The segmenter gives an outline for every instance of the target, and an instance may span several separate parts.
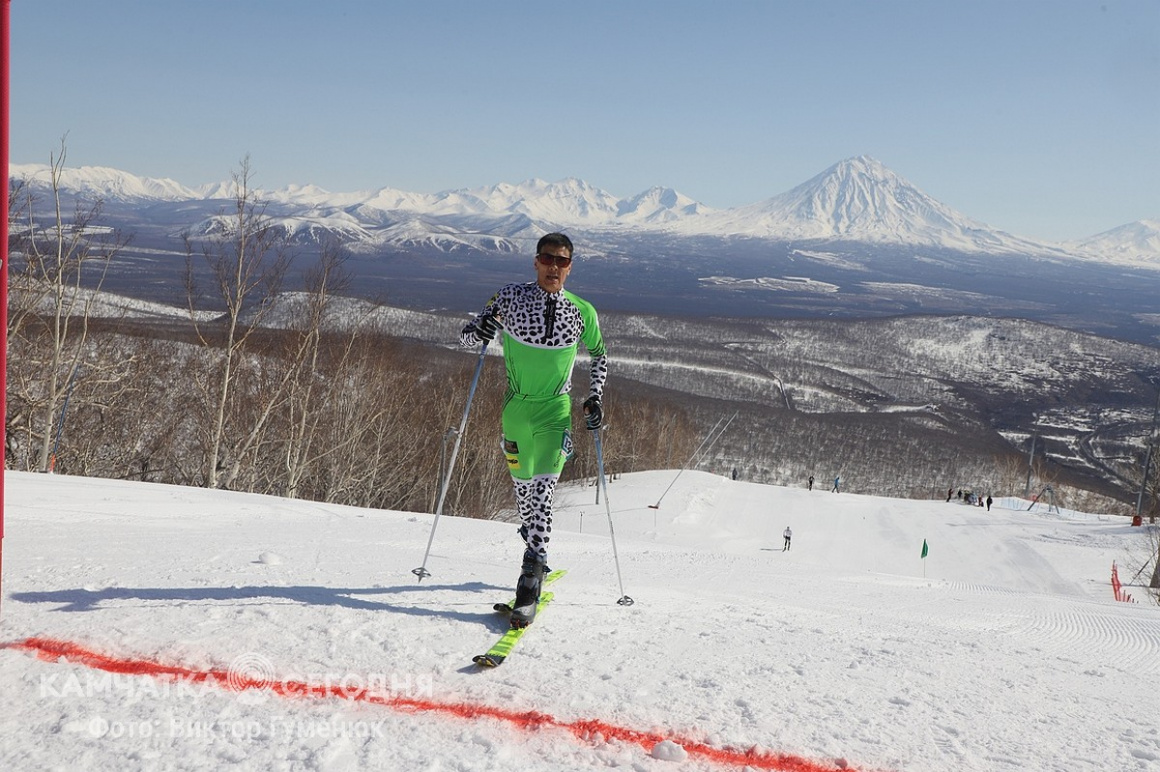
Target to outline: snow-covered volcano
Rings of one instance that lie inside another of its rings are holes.
[[[757,203],[728,210],[706,217],[694,226],[698,231],[790,240],[841,240],[943,247],[968,251],[1027,252],[1044,251],[1045,245],[1016,237],[971,219],[929,196],[875,159],[864,155],[839,162],[817,176],[787,192]]]
[[[1067,245],[1075,250],[1095,257],[1128,264],[1155,267],[1160,265],[1160,218],[1135,221]]]

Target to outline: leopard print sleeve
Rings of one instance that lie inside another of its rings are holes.
[[[471,319],[461,331],[460,336],[460,343],[463,347],[473,348],[483,343],[478,334],[478,323],[483,316],[490,314],[499,318],[502,324],[505,313],[504,312],[513,294],[513,288],[519,285],[508,285],[499,290],[489,301],[483,310]]]
[[[592,357],[590,372],[590,396],[596,396],[599,400],[602,396],[604,385],[607,379],[608,371],[608,360],[605,354]]]
[[[599,323],[598,315],[594,307],[584,301],[580,301],[581,316],[584,328],[581,334],[581,339],[591,356],[590,373],[590,396],[601,398],[603,390],[608,374],[608,360],[604,341]]]

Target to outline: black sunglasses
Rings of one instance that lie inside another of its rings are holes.
[[[566,256],[559,256],[540,253],[536,255],[537,261],[546,266],[555,265],[556,267],[563,268],[570,266],[573,258]]]

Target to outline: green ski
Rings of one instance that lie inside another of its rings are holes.
[[[531,626],[522,628],[515,628],[507,630],[486,653],[473,657],[473,662],[483,667],[493,668],[499,666],[507,657],[515,645]],[[554,597],[552,592],[543,592],[537,605],[537,618]],[[542,587],[546,587],[557,580],[565,574],[566,570],[557,570],[550,573],[544,578]],[[508,604],[495,604],[494,609],[502,613],[510,613],[514,600]]]

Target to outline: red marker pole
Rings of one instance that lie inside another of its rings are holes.
[[[0,418],[4,419],[4,441],[0,443],[0,493],[0,599],[2,599],[3,569],[4,503],[4,470],[6,466],[6,416],[8,292],[8,245],[9,241],[8,218],[9,188],[10,64],[10,12],[11,0],[0,0],[0,167],[3,171],[4,183],[0,198],[3,214],[0,218],[0,355]]]

